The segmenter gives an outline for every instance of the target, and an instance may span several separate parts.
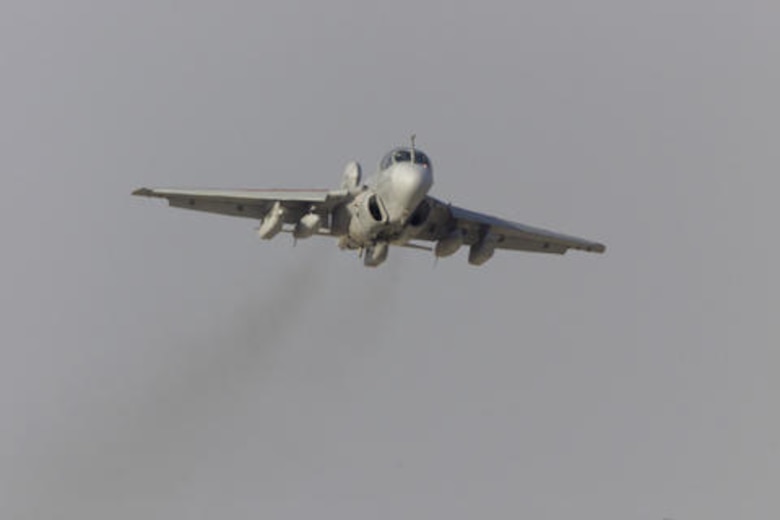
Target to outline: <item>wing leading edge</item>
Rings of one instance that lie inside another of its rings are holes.
[[[428,201],[432,208],[430,224],[415,237],[419,240],[438,241],[459,233],[463,238],[463,244],[470,246],[489,238],[496,249],[512,250],[558,254],[564,254],[568,249],[573,249],[602,254],[606,249],[605,244],[581,238],[502,219],[445,203],[429,197]]]
[[[559,233],[506,220],[453,206],[449,209],[453,218],[457,221],[456,226],[476,229],[496,236],[496,247],[500,249],[540,252],[563,254],[569,249],[583,250],[588,252],[601,253],[605,252],[606,246],[600,243],[569,235]]]
[[[303,214],[312,212],[326,214],[347,197],[348,192],[340,190],[265,190],[245,189],[235,190],[213,189],[144,188],[133,191],[132,195],[167,199],[170,206],[225,215],[258,219],[263,219],[277,201],[287,210],[284,222],[293,223]]]

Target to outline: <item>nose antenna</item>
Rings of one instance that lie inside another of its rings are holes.
[[[411,158],[413,165],[416,161],[415,160],[415,146],[416,134],[412,134],[410,137],[411,143]]]

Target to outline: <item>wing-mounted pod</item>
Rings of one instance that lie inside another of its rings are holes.
[[[355,191],[359,189],[362,177],[362,170],[360,164],[355,161],[351,161],[346,166],[342,176],[341,189],[351,192]]]
[[[323,222],[321,215],[313,213],[309,213],[302,216],[298,222],[297,222],[293,231],[293,237],[297,239],[309,238],[318,232]]]
[[[498,239],[492,235],[487,234],[480,240],[472,245],[470,248],[468,260],[469,264],[479,266],[488,261],[494,254]]]
[[[282,205],[280,201],[276,201],[263,219],[261,224],[257,232],[261,239],[269,240],[276,236],[281,230],[286,210]]]
[[[448,236],[439,240],[436,244],[435,249],[435,255],[438,257],[447,257],[456,253],[464,243],[464,237],[463,233],[460,229],[456,229]]]
[[[376,267],[382,264],[387,259],[389,247],[387,242],[380,242],[367,248],[364,254],[364,266],[369,267]]]

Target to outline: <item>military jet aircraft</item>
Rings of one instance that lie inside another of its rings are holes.
[[[461,208],[427,195],[433,184],[433,166],[427,154],[416,148],[412,138],[411,147],[395,148],[386,154],[379,164],[378,170],[363,182],[360,163],[349,162],[343,173],[340,189],[331,190],[296,190],[139,188],[132,195],[166,198],[170,206],[260,220],[258,234],[261,239],[270,239],[283,231],[290,232],[295,240],[321,235],[337,238],[340,249],[359,250],[365,266],[376,267],[386,261],[390,245],[432,250],[437,258],[453,255],[464,245],[469,247],[468,262],[473,265],[482,265],[493,256],[496,249],[562,254],[571,249],[600,253],[606,251],[603,244],[521,224]]]

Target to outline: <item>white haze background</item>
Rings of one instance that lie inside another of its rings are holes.
[[[768,519],[780,514],[780,459],[777,207],[780,121],[780,8],[775,1],[484,1],[468,5],[429,1],[106,2],[5,0],[0,6],[0,231],[0,518],[503,518]],[[393,250],[386,265],[371,271],[327,240],[259,242],[252,221],[182,211],[128,195],[139,186],[336,187],[345,162],[358,158],[369,172],[386,149],[405,142],[411,131],[435,162],[435,195],[467,207],[608,243],[607,254],[556,257],[500,253],[481,270],[467,266],[464,252],[439,262],[418,251]]]

